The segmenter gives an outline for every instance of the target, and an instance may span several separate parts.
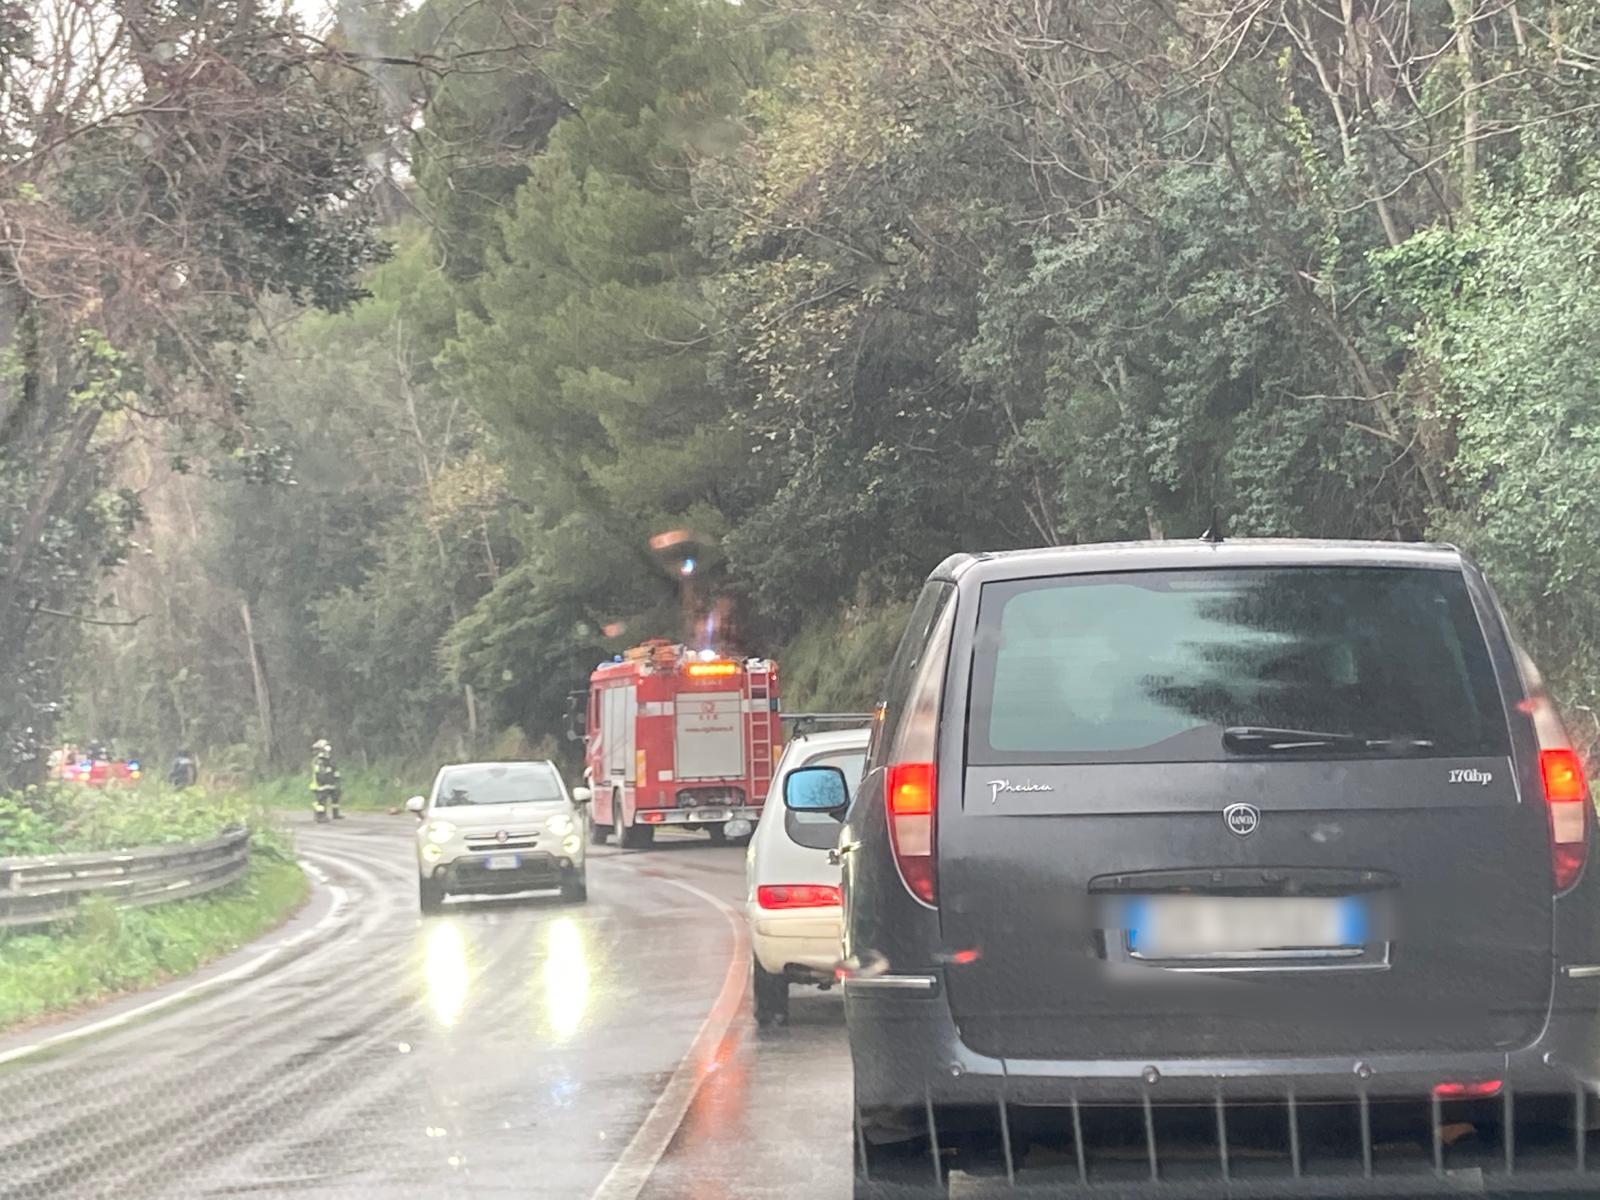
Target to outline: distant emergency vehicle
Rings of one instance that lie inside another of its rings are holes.
[[[575,696],[575,710],[582,704],[586,775],[592,783],[592,834],[597,843],[614,830],[619,846],[648,846],[659,826],[706,830],[715,842],[750,834],[760,813],[782,743],[776,663],[758,658],[731,658],[658,640],[645,643],[594,669],[588,693]]]
[[[141,763],[137,759],[129,758],[114,760],[104,753],[93,751],[81,751],[75,747],[68,746],[52,752],[47,763],[53,776],[63,782],[103,788],[108,785],[137,783],[143,776]]]

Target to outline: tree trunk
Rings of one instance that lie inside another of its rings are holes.
[[[17,603],[22,599],[22,576],[32,556],[37,550],[57,499],[83,460],[85,452],[103,414],[100,408],[91,405],[82,411],[38,492],[31,507],[18,526],[16,537],[0,570],[0,602]]]
[[[1479,98],[1474,67],[1474,0],[1450,0],[1454,20],[1459,80],[1462,91],[1462,136],[1460,190],[1460,208],[1464,217],[1471,217],[1473,207],[1477,166],[1477,143],[1479,127]]]
[[[270,765],[274,757],[274,736],[270,694],[253,631],[252,615],[248,600],[241,599],[240,610],[252,674],[258,718],[261,729],[263,764]]]

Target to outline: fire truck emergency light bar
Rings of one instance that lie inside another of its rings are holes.
[[[685,671],[688,676],[697,678],[712,677],[725,677],[737,674],[740,668],[738,663],[730,661],[703,661],[690,663],[685,667]]]

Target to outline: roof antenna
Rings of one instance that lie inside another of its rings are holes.
[[[1219,506],[1213,504],[1211,511],[1211,517],[1209,526],[1202,534],[1200,540],[1209,544],[1215,545],[1223,542],[1226,535],[1224,529]]]

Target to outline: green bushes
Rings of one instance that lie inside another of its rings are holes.
[[[58,841],[59,825],[49,817],[48,810],[54,807],[54,797],[41,789],[29,789],[22,793],[8,794],[0,793],[0,857],[32,855],[54,852],[59,849]]]
[[[86,852],[195,841],[214,837],[225,828],[243,825],[251,828],[258,844],[272,844],[282,836],[264,809],[250,795],[240,792],[214,792],[198,787],[177,792],[149,782],[145,786],[97,789],[70,785],[35,787],[14,793],[0,793],[0,856]],[[286,852],[286,841],[277,846]]]

